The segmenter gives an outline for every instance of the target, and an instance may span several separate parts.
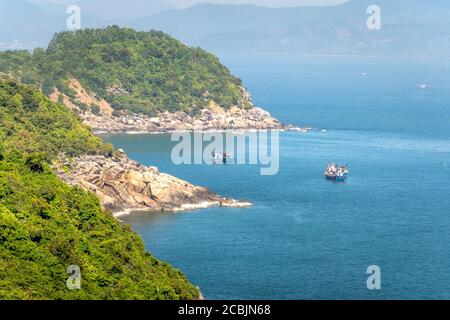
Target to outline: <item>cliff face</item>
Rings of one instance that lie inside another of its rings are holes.
[[[109,158],[102,156],[81,156],[71,160],[63,157],[54,164],[54,170],[62,180],[72,185],[77,185],[96,194],[100,200],[104,208],[111,210],[117,215],[123,214],[132,211],[176,211],[217,206],[239,207],[252,205],[249,203],[236,201],[222,197],[203,187],[196,186],[167,174],[161,173],[157,168],[144,166],[124,156]]]

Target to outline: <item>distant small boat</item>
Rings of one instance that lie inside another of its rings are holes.
[[[233,157],[232,153],[227,152],[226,151],[223,155],[224,158],[229,159],[233,159]]]
[[[360,76],[364,77],[368,74],[366,72],[362,72],[361,71]]]
[[[428,87],[428,85],[426,84],[420,84],[416,87],[419,89],[427,89]]]
[[[212,153],[212,155],[211,155],[213,160],[215,161],[219,161],[222,160],[222,155],[218,153]]]
[[[228,159],[233,159],[233,157],[232,153],[227,152],[219,153],[214,152],[210,155],[212,156],[212,160],[216,163],[221,162],[225,164],[226,164]]]
[[[324,172],[326,179],[336,181],[342,182],[346,180],[348,178],[349,174],[348,166],[346,164],[345,166],[341,165],[337,165],[334,163],[330,163],[327,167]]]

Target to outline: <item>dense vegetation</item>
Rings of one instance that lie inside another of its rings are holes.
[[[68,96],[73,96],[73,92],[67,86],[67,79],[77,78],[85,88],[105,99],[116,109],[123,109],[153,115],[160,111],[172,111],[183,110],[193,114],[208,104],[208,100],[212,100],[224,108],[228,108],[233,105],[248,106],[242,96],[240,79],[233,77],[227,68],[223,66],[217,58],[199,48],[191,48],[159,31],[139,32],[129,29],[114,26],[104,29],[87,29],[74,32],[63,32],[56,35],[50,43],[47,49],[37,49],[32,53],[25,51],[9,51],[0,54],[0,71],[19,79],[23,82],[40,86],[47,95],[56,87]]]
[[[50,163],[61,153],[74,156],[83,153],[101,153],[111,157],[114,152],[110,145],[105,145],[77,120],[76,116],[61,105],[51,103],[44,94],[30,86],[2,80],[0,84],[0,299],[189,299],[198,297],[198,292],[184,277],[180,272],[154,258],[145,251],[142,241],[129,227],[120,225],[108,212],[101,209],[99,201],[95,196],[76,187],[67,186],[52,173]],[[78,265],[81,269],[81,290],[70,291],[66,286],[67,268],[71,265]]]

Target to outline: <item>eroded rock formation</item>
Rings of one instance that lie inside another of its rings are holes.
[[[101,156],[84,156],[72,159],[61,157],[60,161],[54,164],[54,170],[62,180],[72,185],[77,185],[96,194],[99,198],[104,208],[111,210],[118,215],[132,211],[176,211],[219,206],[239,207],[252,205],[250,203],[237,201],[220,196],[203,187],[196,186],[167,174],[162,173],[155,167],[148,167],[129,159],[124,155],[108,158]]]

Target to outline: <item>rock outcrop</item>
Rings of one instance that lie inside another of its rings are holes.
[[[178,131],[207,130],[245,130],[254,129],[258,130],[267,129],[290,130],[303,130],[290,125],[283,125],[266,111],[253,105],[249,93],[242,87],[243,99],[248,107],[234,106],[226,110],[219,106],[213,101],[205,98],[205,106],[196,117],[182,111],[174,112],[164,112],[155,117],[151,117],[141,114],[135,114],[128,111],[115,111],[104,99],[99,99],[93,94],[88,93],[76,79],[69,80],[69,87],[76,93],[76,99],[72,99],[62,94],[56,89],[50,97],[54,102],[59,101],[78,114],[84,123],[91,127],[97,133],[160,133]],[[124,90],[118,87],[107,88],[111,94],[124,94]]]
[[[120,116],[112,117],[98,116],[91,114],[86,114],[81,116],[85,124],[93,128],[96,133],[125,133],[129,132],[140,133],[160,133],[177,131],[208,130],[225,130],[230,129],[237,130],[260,129],[289,129],[292,127],[283,126],[267,112],[259,108],[243,109],[234,107],[227,111],[222,113],[213,112],[209,109],[203,109],[200,116],[195,118],[182,111],[172,113],[166,112],[162,113],[157,117],[150,117],[138,114],[130,114],[123,111]]]
[[[73,159],[62,157],[54,166],[54,170],[62,180],[72,185],[76,185],[94,193],[98,196],[104,208],[108,209],[118,215],[134,211],[176,211],[217,206],[242,207],[251,205],[250,203],[238,201],[222,197],[203,187],[196,186],[167,174],[162,173],[155,167],[148,167],[129,159],[124,154],[117,157],[107,158],[103,156],[84,156]]]
[[[97,195],[103,206],[118,215],[134,211],[176,211],[219,206],[240,207],[252,204],[222,197],[203,187],[196,186],[167,174],[161,173],[154,167],[147,167],[129,159],[122,152],[122,155],[109,158],[102,156],[84,156],[73,159],[62,157],[59,162],[54,164],[54,170],[62,180],[72,185],[77,185]],[[208,93],[204,94],[206,107],[195,117],[181,111],[172,113],[164,112],[155,117],[115,110],[103,99],[98,98],[95,94],[87,92],[76,79],[70,79],[68,84],[76,96],[71,98],[56,89],[50,96],[51,100],[62,103],[79,115],[81,119],[97,133],[160,133],[178,131],[205,130],[239,130],[262,129],[297,130],[308,130],[283,125],[266,111],[253,105],[249,93],[241,87],[246,107],[234,106],[226,110],[209,100]],[[117,86],[108,88],[108,94],[129,94],[123,88]]]

